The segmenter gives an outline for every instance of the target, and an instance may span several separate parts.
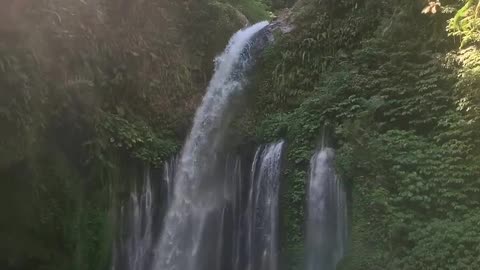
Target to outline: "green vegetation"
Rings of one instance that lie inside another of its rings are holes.
[[[306,1],[295,10],[296,31],[282,37],[268,53],[257,79],[258,94],[255,107],[257,118],[252,121],[259,139],[268,141],[281,137],[288,138],[289,144],[286,178],[287,186],[283,201],[285,214],[284,223],[288,235],[284,241],[284,248],[290,269],[301,269],[304,214],[299,210],[304,206],[306,173],[309,159],[325,126],[333,132],[334,144],[338,151],[337,164],[341,173],[352,185],[352,241],[349,255],[341,264],[341,269],[474,269],[480,265],[477,255],[480,249],[480,230],[474,227],[480,220],[480,216],[476,210],[480,203],[479,93],[480,63],[478,9],[477,1],[434,3],[441,12],[424,9],[428,3],[420,1],[344,1]]]

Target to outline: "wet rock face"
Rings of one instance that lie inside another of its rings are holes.
[[[268,45],[272,44],[274,40],[272,24],[269,24],[255,35],[252,39],[251,45],[249,49],[251,57],[255,59],[258,58],[263,51]]]
[[[284,9],[284,10],[280,12],[277,18],[271,23],[270,28],[274,31],[279,31],[279,32],[284,34],[289,32],[293,30],[295,27],[293,23],[292,14],[292,9]]]
[[[294,29],[293,25],[289,21],[289,15],[284,15],[286,16],[281,16],[258,32],[255,35],[251,40],[249,46],[244,50],[243,57],[252,59],[248,62],[249,66],[245,67],[249,73],[248,69],[252,69],[255,64],[260,57],[265,48],[274,43],[274,32],[287,33]]]
[[[235,65],[235,71],[231,73],[232,79],[239,80],[247,79],[253,71],[258,59],[260,58],[263,51],[267,46],[273,43],[274,39],[273,32],[269,25],[268,25],[253,35],[252,37],[245,48],[244,48],[238,61]]]
[[[274,42],[274,32],[284,34],[292,31],[294,27],[290,20],[291,10],[285,10],[279,17],[259,31],[252,37],[248,44],[243,51],[235,69],[236,71],[231,74],[232,78],[238,76],[242,74],[246,74],[246,77],[252,73],[257,62],[261,57],[263,50]]]
[[[264,28],[255,35],[252,40],[252,47],[250,48],[252,56],[258,56],[266,47],[274,42],[274,33],[276,32],[282,34],[288,33],[294,29],[294,26],[291,20],[291,14],[292,14],[290,9],[285,9],[277,18]]]

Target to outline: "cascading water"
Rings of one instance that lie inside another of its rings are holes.
[[[345,188],[341,180],[335,173],[334,160],[335,154],[333,149],[329,148],[323,148],[315,153],[310,162],[310,174],[308,184],[307,218],[306,247],[307,254],[306,263],[306,270],[334,270],[339,261],[345,256],[345,249],[348,235],[347,224],[347,201]]]
[[[112,270],[142,270],[151,269],[154,253],[153,251],[155,243],[156,235],[158,235],[158,226],[163,218],[165,212],[165,208],[171,200],[174,172],[175,174],[176,159],[174,158],[165,163],[163,173],[161,177],[157,177],[158,171],[147,167],[143,169],[143,175],[140,179],[135,181],[133,189],[130,193],[125,205],[121,206],[119,210],[118,230],[118,234],[113,243]],[[155,181],[159,178],[162,181]]]
[[[177,160],[174,156],[170,161],[164,163],[164,165],[163,178],[165,187],[164,190],[165,190],[164,195],[165,198],[164,203],[168,210],[168,207],[173,199],[174,183],[175,172],[175,168],[177,165]]]
[[[141,270],[146,268],[151,260],[152,238],[153,220],[154,212],[153,214],[154,205],[150,169],[146,167],[141,185],[141,189],[137,191],[137,183],[129,196],[128,204],[120,208],[120,218],[122,226],[120,229],[120,236],[114,245],[114,256],[112,269],[117,270]]]
[[[278,226],[279,212],[278,204],[279,198],[280,177],[281,167],[281,159],[284,141],[281,142],[261,147],[257,150],[252,166],[249,198],[247,212],[248,244],[247,248],[248,255],[247,260],[246,269],[251,270],[278,270],[278,259],[279,245],[278,241],[279,237],[279,224]]]
[[[226,182],[216,176],[226,128],[234,115],[233,105],[236,97],[240,95],[247,81],[244,75],[251,65],[252,59],[250,55],[251,40],[254,35],[268,25],[266,21],[239,31],[232,37],[224,53],[216,59],[216,69],[208,87],[206,95],[196,113],[192,129],[183,149],[175,175],[175,184],[174,195],[165,218],[163,230],[157,248],[154,269],[163,270],[210,270],[218,269],[219,263],[212,259],[219,250],[218,243],[222,242],[218,233],[222,228],[222,215],[225,205],[225,196],[218,195],[224,193]]]
[[[285,143],[281,142],[260,146],[257,150],[249,172],[244,172],[239,161],[235,166],[233,181],[233,195],[226,208],[231,215],[226,217],[226,224],[232,224],[224,228],[232,233],[225,239],[224,244],[228,251],[221,254],[227,260],[222,269],[229,270],[277,270],[278,264],[279,240],[279,210],[278,205],[283,147]]]

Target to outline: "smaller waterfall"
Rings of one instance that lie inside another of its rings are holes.
[[[277,143],[267,145],[258,149],[256,153],[252,166],[250,181],[250,189],[247,212],[248,234],[248,246],[247,269],[252,270],[278,270],[279,234],[279,207],[278,209],[282,150],[285,142],[282,141]]]
[[[177,158],[173,157],[170,161],[166,161],[164,164],[163,178],[164,182],[164,186],[166,202],[164,202],[167,208],[169,207],[170,203],[173,199],[174,191],[174,185],[175,169],[177,165]]]
[[[141,270],[147,267],[151,259],[152,254],[151,250],[153,242],[152,243],[153,210],[154,208],[150,168],[145,168],[140,190],[138,190],[138,184],[135,183],[133,190],[129,195],[129,199],[126,204],[120,208],[120,234],[114,243],[113,252],[114,252],[112,270]]]
[[[173,190],[173,178],[175,173],[176,159],[174,158],[164,164],[162,180],[155,179],[152,184],[152,169],[148,167],[144,168],[143,173],[143,177],[138,181],[134,181],[133,189],[130,193],[127,201],[119,208],[118,234],[113,243],[112,270],[141,270],[150,269],[153,259],[154,254],[153,250],[158,229],[157,228],[163,218],[165,210],[172,198]]]
[[[345,188],[340,178],[336,175],[334,163],[335,154],[333,149],[329,148],[323,148],[315,153],[310,162],[310,174],[308,184],[307,216],[306,249],[307,254],[306,263],[306,270],[334,270],[339,262],[344,256],[346,251],[345,249],[348,235],[347,224],[347,201]]]

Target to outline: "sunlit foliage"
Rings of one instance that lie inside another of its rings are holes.
[[[341,265],[341,269],[474,269],[479,260],[474,254],[478,252],[480,231],[473,227],[479,216],[474,211],[480,203],[479,94],[478,78],[479,52],[476,42],[478,33],[474,1],[450,3],[414,1],[341,1],[334,3],[312,1],[304,3],[306,8],[298,10],[297,28],[268,52],[258,83],[257,113],[259,121],[256,128],[258,137],[264,141],[286,136],[289,143],[288,157],[289,167],[286,173],[285,212],[284,224],[288,233],[284,246],[290,269],[301,269],[304,215],[301,211],[305,197],[304,191],[308,161],[324,130],[333,137],[332,144],[338,148],[337,164],[342,174],[352,184],[352,244],[349,255]]]

